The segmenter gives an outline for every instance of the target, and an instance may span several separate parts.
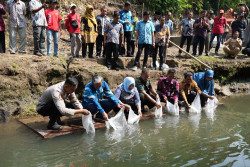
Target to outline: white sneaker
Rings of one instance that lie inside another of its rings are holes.
[[[131,68],[132,71],[136,71],[137,70],[137,66],[135,66]]]

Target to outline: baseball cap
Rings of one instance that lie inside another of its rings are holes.
[[[76,4],[71,4],[70,6],[70,10],[72,7],[76,7]]]
[[[224,10],[219,10],[219,13],[224,13]]]
[[[51,3],[49,4],[54,3],[58,3],[57,0],[50,0],[49,2]]]

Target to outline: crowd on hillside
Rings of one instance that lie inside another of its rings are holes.
[[[136,17],[137,12],[131,12],[131,2],[126,2],[122,11],[114,11],[112,19],[107,16],[107,9],[105,6],[101,8],[100,15],[95,17],[94,13],[94,9],[91,5],[87,5],[83,17],[77,11],[77,7],[74,3],[69,6],[70,13],[65,22],[65,26],[70,35],[71,45],[71,56],[79,59],[81,47],[82,53],[81,57],[87,57],[87,48],[89,58],[105,56],[108,69],[114,69],[119,70],[116,59],[120,56],[134,57],[135,47],[139,47],[135,57],[134,66],[131,70],[138,70],[141,55],[144,48],[144,59],[142,67],[147,67],[148,56],[153,58],[153,69],[156,70],[156,59],[158,54],[160,58],[159,70],[162,70],[165,57],[169,43],[170,35],[173,30],[173,23],[171,19],[171,11],[164,15],[156,11],[154,15],[150,17],[150,12],[144,11],[142,21]],[[197,46],[199,45],[198,55],[202,56],[204,48],[206,56],[209,56],[214,38],[217,37],[217,43],[214,54],[218,54],[221,41],[224,45],[223,49],[227,57],[235,57],[241,50],[243,54],[250,54],[249,42],[246,49],[242,50],[242,41],[244,40],[244,31],[247,26],[247,18],[249,10],[246,4],[238,4],[233,10],[232,14],[235,19],[230,26],[224,16],[223,18],[224,10],[219,10],[219,14],[216,17],[212,9],[208,12],[204,10],[200,13],[200,17],[193,20],[193,12],[190,11],[184,19],[179,22],[179,29],[181,36],[180,46],[182,49],[186,40],[187,44],[186,51],[189,52],[192,42],[193,50],[192,56],[197,56]],[[40,0],[30,0],[29,5],[31,16],[33,29],[34,47],[34,54],[40,56],[45,55],[46,49],[48,56],[52,55],[51,49],[53,38],[54,47],[53,56],[58,56],[58,47],[59,33],[62,29],[61,24],[62,17],[60,12],[56,10],[57,0],[49,0],[48,4],[42,4]],[[26,53],[26,8],[25,3],[20,0],[9,0],[5,7],[0,3],[0,52],[5,52],[5,24],[2,16],[9,12],[9,50],[11,54],[20,53]],[[232,37],[226,40],[229,29],[232,29]],[[93,55],[93,50],[96,43],[96,56]],[[19,46],[17,50],[17,36],[19,36]],[[45,39],[47,39],[47,50],[45,47]],[[240,6],[239,12],[235,11]],[[179,55],[183,52],[180,49]],[[127,45],[125,50],[125,41]],[[114,58],[112,62],[112,55]]]

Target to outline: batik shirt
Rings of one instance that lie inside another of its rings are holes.
[[[139,32],[139,35],[138,44],[151,44],[152,46],[152,34],[155,30],[153,23],[150,21],[145,22],[142,20],[137,23],[136,28],[135,30]]]
[[[166,42],[166,38],[168,34],[169,35],[170,34],[169,29],[169,28],[167,25],[163,25],[162,28],[160,25],[156,25],[155,36],[155,40],[156,44],[158,44],[160,46],[164,46]]]
[[[193,36],[193,26],[195,21],[194,19],[190,19],[190,20],[187,18],[183,19],[179,24],[179,26],[183,26],[182,31],[182,35],[185,36]]]
[[[110,42],[112,43],[119,44],[120,35],[124,33],[123,27],[121,23],[116,23],[118,24],[111,22],[109,23],[107,23],[105,27],[105,33],[107,34],[106,37],[106,43],[110,43]]]
[[[29,3],[31,13],[33,14],[31,14],[32,22],[32,26],[47,26],[47,22],[46,20],[45,13],[44,9],[42,9],[36,13],[32,13],[33,10],[35,10],[41,7],[42,5],[41,1],[39,0],[31,0]]]
[[[26,8],[25,3],[20,0],[17,2],[13,1],[15,0],[10,0],[9,2],[8,0],[6,7],[6,11],[10,14],[9,19],[9,23],[10,27],[26,27],[26,21],[25,17],[26,13]]]
[[[178,81],[177,81],[173,79],[172,79],[170,83],[167,77],[162,77],[158,82],[157,89],[158,93],[163,97],[167,97],[169,99],[178,100],[179,90],[179,85]]]
[[[132,25],[134,21],[133,18],[131,11],[128,11],[122,10],[118,13],[120,13],[120,17],[119,21],[123,26],[124,31],[132,31]],[[125,23],[127,22],[131,23],[129,24]]]

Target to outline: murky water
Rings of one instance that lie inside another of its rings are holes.
[[[186,114],[182,114],[178,117],[174,117],[168,116],[160,120],[149,120],[141,121],[139,126],[131,126],[125,131],[120,132],[108,131],[105,129],[98,129],[95,136],[90,136],[83,133],[79,133],[47,140],[43,140],[29,129],[15,121],[5,124],[0,124],[0,166],[4,167],[45,166],[89,166],[93,167],[106,166],[123,167],[132,166],[197,166],[201,167],[206,166],[233,166],[237,167],[246,166],[250,166],[250,125],[250,102],[249,104],[250,96],[245,96],[241,97],[233,97],[223,100],[224,105],[217,108],[215,115],[207,115],[203,112],[201,116],[193,116]]]

